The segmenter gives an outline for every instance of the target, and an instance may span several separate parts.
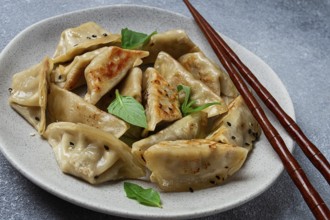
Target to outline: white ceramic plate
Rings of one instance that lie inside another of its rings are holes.
[[[214,55],[192,18],[188,18],[181,15],[155,8],[136,6],[121,5],[84,10],[55,17],[40,22],[31,26],[17,35],[2,52],[0,58],[0,102],[0,144],[2,153],[22,174],[39,186],[65,200],[90,209],[105,213],[127,217],[142,218],[188,218],[215,214],[238,206],[256,197],[269,188],[284,169],[278,157],[263,135],[257,143],[254,150],[250,155],[244,167],[224,184],[218,187],[197,191],[193,193],[186,192],[180,193],[161,193],[163,208],[153,208],[140,205],[136,201],[126,198],[122,182],[111,183],[98,186],[93,186],[69,176],[62,174],[57,165],[51,148],[48,143],[37,135],[31,137],[30,133],[36,133],[30,125],[14,111],[10,108],[7,102],[12,75],[40,61],[45,55],[52,56],[62,31],[67,28],[77,26],[83,22],[94,21],[112,32],[120,32],[121,28],[127,27],[140,32],[150,33],[155,30],[159,32],[179,28],[184,29],[195,43],[211,58],[216,60]],[[293,105],[285,88],[275,73],[259,58],[244,48],[228,38],[225,38],[246,64],[275,97],[290,116],[294,117]],[[267,112],[292,152],[293,143],[269,112]],[[155,186],[151,184],[140,183],[145,186]]]

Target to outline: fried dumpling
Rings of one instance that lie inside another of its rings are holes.
[[[216,94],[220,96],[220,89],[219,72],[211,72],[209,66],[205,64],[205,57],[202,52],[197,52],[195,53],[189,53],[182,56],[178,59],[178,60],[182,66],[190,72],[194,77],[202,82],[207,86]]]
[[[182,30],[172,30],[165,32],[156,34],[152,36],[150,40],[146,45],[142,47],[142,50],[150,51],[150,56],[144,59],[144,63],[154,63],[156,59],[159,52],[163,51],[169,54],[176,59],[183,55],[183,54],[200,51],[200,50],[191,40],[186,33]]]
[[[87,82],[87,93],[85,96],[85,100],[90,103],[95,104],[99,101],[101,97],[117,85],[125,76],[130,69],[143,63],[141,59],[149,55],[147,51],[132,50],[128,50],[113,46],[114,47],[108,47],[107,50],[96,56],[87,67],[85,70],[85,78]]]
[[[106,50],[106,47],[102,47],[104,48],[97,49],[90,52],[85,53],[79,56],[76,56],[72,62],[68,64],[61,64],[56,67],[52,72],[51,77],[51,81],[55,83],[59,86],[63,88],[68,90],[72,90],[82,85],[86,84],[86,81],[84,75],[84,71],[94,57]]]
[[[111,180],[116,180],[126,178],[139,178],[144,176],[144,170],[141,168],[132,155],[128,146],[114,136],[108,133],[90,126],[82,124],[78,124],[67,122],[57,122],[49,125],[45,132],[45,136],[52,147],[57,161],[60,167],[63,172],[75,176],[93,184],[101,183]]]
[[[50,88],[50,92],[48,95],[48,105],[47,109],[48,113],[48,117],[51,122],[62,121],[66,122],[81,123],[89,125],[102,130],[109,133],[113,134],[115,137],[119,138],[129,129],[129,125],[125,122],[110,114],[99,109],[93,105],[84,101],[84,99],[77,95],[71,92],[61,88],[51,83]]]
[[[84,23],[77,27],[67,29],[62,32],[60,40],[53,57],[54,63],[60,63],[70,61],[77,55],[79,55],[85,52],[93,50],[99,48],[103,46],[118,45],[120,44],[121,36],[120,34],[112,34],[107,31],[97,24],[93,22]]]
[[[136,100],[141,103],[142,101],[142,71],[139,67],[135,67],[131,69],[130,69],[126,75],[124,79],[122,79],[116,88],[122,96],[130,96],[134,98]],[[106,112],[109,105],[115,98],[115,93],[113,88],[112,90],[104,95],[96,104],[96,106],[100,109]]]
[[[146,111],[148,130],[150,131],[154,131],[158,123],[165,122],[169,122],[174,121],[182,117],[180,107],[177,90],[170,85],[154,68],[148,67],[144,74],[145,88],[144,95],[146,106],[145,105]]]
[[[147,168],[151,171],[150,181],[157,183],[160,188],[165,191],[191,191],[198,189],[214,186],[219,184],[239,170],[246,159],[248,150],[244,148],[227,144],[223,144],[209,140],[201,139],[195,139],[191,140],[164,141],[150,147],[144,154]]]
[[[179,62],[183,65],[183,67],[189,71],[195,78],[200,80],[212,90],[215,94],[223,96],[233,97],[237,97],[239,94],[236,88],[228,75],[220,69],[221,68],[209,59],[201,52],[196,52],[194,53],[189,53],[184,55],[179,58]]]
[[[47,92],[47,77],[50,73],[53,67],[52,61],[47,57],[42,60],[39,64],[33,66],[28,69],[21,72],[15,74],[12,79],[11,92],[9,99],[9,102],[12,108],[14,109],[32,125],[38,132],[40,135],[44,132],[46,124],[46,118]]]
[[[135,67],[128,71],[126,78],[120,83],[119,87],[119,91],[122,96],[130,96],[134,98],[136,100],[141,103],[142,101],[142,71],[139,67]]]
[[[208,136],[207,139],[223,143],[231,144],[243,147],[251,151],[254,141],[261,135],[261,129],[258,123],[252,114],[241,96],[239,96],[229,105],[229,109],[227,113],[216,121],[214,124],[215,131]]]
[[[216,102],[220,102],[220,105],[213,105],[203,110],[208,113],[208,117],[219,115],[227,111],[227,107],[223,100],[208,87],[199,80],[194,78],[192,74],[185,69],[182,65],[168,54],[164,52],[160,52],[155,63],[155,68],[168,82],[171,86],[176,87],[181,84],[187,86],[191,88],[191,99],[196,101],[195,105],[199,106],[207,103]]]
[[[141,164],[145,164],[145,160],[143,156],[144,153],[149,147],[162,141],[166,141],[183,140],[204,138],[207,127],[207,113],[201,111],[189,115],[175,122],[157,133],[133,143],[132,148],[132,152],[133,154]]]

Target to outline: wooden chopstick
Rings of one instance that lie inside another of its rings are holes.
[[[320,196],[308,180],[306,175],[298,163],[287,148],[283,140],[266,116],[263,110],[248,88],[235,68],[240,69],[238,66],[233,67],[232,59],[229,58],[228,52],[222,45],[224,41],[219,39],[222,39],[207,22],[187,0],[183,0],[194,17],[197,23],[201,28],[212,47],[221,62],[227,71],[233,82],[244,99],[251,112],[259,123],[265,134],[265,135],[281,159],[283,164],[291,178],[301,193],[304,199],[314,215],[318,219],[326,219],[330,218],[330,211]],[[267,92],[266,96],[270,103],[277,103],[274,98],[271,97],[269,92]],[[289,120],[289,127],[293,127],[292,121]],[[260,89],[255,91],[260,93]],[[294,128],[299,131],[301,129]]]
[[[330,164],[325,157],[319,150],[306,136],[292,118],[283,110],[275,99],[270,93],[259,81],[249,69],[244,64],[239,58],[220,36],[216,36],[213,34],[217,41],[221,46],[224,53],[228,56],[230,60],[235,66],[239,71],[242,76],[249,84],[265,104],[270,110],[278,119],[281,124],[300,147],[304,153],[309,159],[312,163],[320,172],[330,185]],[[206,21],[203,17],[200,17],[201,20],[205,25],[210,32],[217,33]]]

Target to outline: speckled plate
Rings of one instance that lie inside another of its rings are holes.
[[[160,32],[172,29],[184,29],[195,43],[211,58],[216,60],[214,55],[192,18],[155,8],[127,5],[119,5],[79,11],[51,18],[37,23],[29,27],[16,36],[2,52],[0,58],[0,106],[0,141],[1,151],[17,170],[40,187],[65,200],[86,208],[113,215],[136,218],[187,218],[210,215],[234,208],[258,196],[273,184],[283,170],[283,166],[263,134],[242,169],[222,185],[218,187],[197,191],[193,193],[188,192],[178,193],[161,193],[163,208],[153,208],[140,205],[136,201],[126,198],[122,182],[111,183],[98,186],[93,186],[69,176],[62,174],[57,165],[51,148],[48,143],[37,135],[33,136],[29,135],[36,132],[27,122],[11,109],[7,102],[12,75],[38,62],[47,55],[52,57],[62,31],[67,28],[76,26],[86,21],[95,21],[112,32],[120,32],[121,28],[126,27],[139,31],[149,33],[155,30]],[[290,98],[283,84],[274,72],[259,58],[235,42],[226,37],[225,39],[260,80],[274,95],[284,109],[290,116],[294,117],[294,109]],[[293,150],[293,143],[271,114],[267,110],[267,114],[278,129],[291,151]],[[156,188],[155,184],[141,183],[142,185]]]

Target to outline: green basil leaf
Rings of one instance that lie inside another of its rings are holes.
[[[195,104],[197,101],[195,100],[191,100],[186,106],[186,108],[191,108],[191,106]]]
[[[138,49],[148,42],[150,40],[151,36],[157,33],[156,31],[153,32],[149,35],[143,33],[137,32],[130,30],[127,28],[121,30],[122,39],[121,40],[121,44],[122,48],[127,49]]]
[[[140,127],[147,128],[147,121],[145,113],[143,106],[132,97],[128,96],[121,96],[118,91],[117,89],[116,91],[116,96],[115,100],[112,101],[107,109],[109,113],[110,113],[120,118],[133,125],[139,126]]]
[[[144,205],[158,207],[162,207],[159,193],[152,189],[153,188],[145,189],[138,185],[133,183],[128,182],[124,182],[124,189],[128,198],[137,200],[139,203]]]
[[[222,103],[219,102],[214,102],[210,103],[207,103],[203,105],[193,108],[190,108],[186,109],[186,114],[192,114],[190,113],[201,111],[205,109],[210,106],[214,105],[218,105]]]
[[[191,113],[201,111],[210,106],[220,104],[222,103],[218,102],[207,103],[201,106],[193,107],[193,106],[196,102],[196,100],[190,100],[190,97],[191,91],[190,87],[182,85],[178,85],[177,88],[178,92],[183,91],[185,94],[185,98],[182,104],[181,105],[181,111],[184,116],[191,114]]]

